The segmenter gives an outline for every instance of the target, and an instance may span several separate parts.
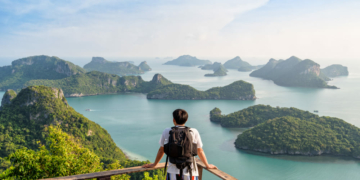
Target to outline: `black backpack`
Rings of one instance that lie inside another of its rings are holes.
[[[172,127],[170,131],[169,132],[169,138],[168,143],[164,145],[164,151],[167,156],[166,161],[165,168],[165,172],[163,173],[167,173],[166,172],[167,165],[169,158],[171,163],[175,164],[178,169],[180,169],[180,177],[182,178],[183,174],[183,170],[186,166],[190,173],[190,177],[192,177],[192,171],[191,166],[192,162],[196,168],[195,160],[194,156],[197,156],[197,144],[193,144],[193,139],[190,128],[185,126],[180,126],[182,127]]]

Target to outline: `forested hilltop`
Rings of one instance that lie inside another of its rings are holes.
[[[318,115],[311,113],[307,111],[303,111],[299,109],[291,107],[292,108],[278,108],[280,107],[275,108],[268,105],[254,105],[256,106],[251,106],[245,109],[231,113],[227,115],[222,115],[220,108],[214,108],[210,113],[210,121],[220,123],[224,127],[239,128],[252,127],[271,119],[278,117],[291,116],[304,119],[307,118],[313,118]]]
[[[224,63],[224,67],[228,69],[237,69],[239,71],[246,72],[251,71],[259,68],[263,66],[261,65],[257,66],[253,66],[247,62],[242,60],[239,56],[237,56],[234,58],[229,60]]]
[[[263,67],[259,69],[252,72],[249,76],[255,77],[259,77],[264,79],[273,80],[275,84],[283,86],[296,87],[302,87],[323,88],[330,88],[335,89],[338,87],[328,85],[326,81],[330,79],[325,75],[324,75],[320,69],[320,65],[311,60],[307,59],[306,60],[302,60],[294,56],[293,56],[285,60],[280,60],[270,59],[268,63]]]
[[[214,122],[220,122],[223,127],[254,127],[245,131],[237,137],[235,144],[236,148],[275,154],[319,155],[326,154],[351,156],[356,158],[360,158],[360,129],[340,119],[331,117],[321,117],[315,114],[295,108],[282,108],[263,105],[257,105],[226,115],[221,115],[221,110],[215,107],[210,113],[210,120]]]
[[[20,59],[13,61],[11,65],[7,66],[0,67],[0,90],[14,89],[18,89],[23,88],[25,83],[31,80],[38,79],[50,79],[52,80],[65,78],[76,74],[80,74],[85,73],[85,70],[82,68],[73,64],[73,63],[66,61],[54,56],[53,57],[43,55],[39,56],[33,56],[25,58]]]
[[[116,74],[124,76],[124,75],[135,74],[141,74],[145,72],[143,71],[150,71],[151,69],[144,60],[144,62],[143,62],[138,66],[131,64],[133,63],[127,62],[114,62],[108,61],[101,57],[93,57],[91,62],[85,65],[84,69],[88,71],[98,71],[111,74]]]
[[[1,171],[10,166],[10,162],[4,159],[6,157],[20,149],[25,148],[38,151],[39,143],[46,144],[45,139],[48,135],[48,126],[58,126],[62,131],[75,138],[74,140],[81,146],[88,149],[96,154],[104,164],[104,168],[109,164],[116,162],[120,163],[124,167],[144,164],[146,162],[134,161],[128,160],[122,151],[116,145],[111,137],[105,129],[85,117],[69,106],[65,97],[61,89],[42,86],[31,86],[21,90],[19,94],[14,91],[8,89],[3,98],[0,113],[0,136],[1,140],[0,149],[0,159]],[[135,174],[131,179],[141,179],[142,174]],[[27,167],[33,166],[29,164]]]

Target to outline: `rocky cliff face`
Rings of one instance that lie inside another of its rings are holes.
[[[306,74],[313,73],[317,75],[315,76],[319,76],[320,74],[320,65],[314,65],[301,72],[299,73],[302,74]]]
[[[3,97],[2,102],[1,100],[1,105],[3,108],[3,106],[11,104],[11,102],[16,96],[17,95],[15,91],[10,89],[11,90],[7,90]]]

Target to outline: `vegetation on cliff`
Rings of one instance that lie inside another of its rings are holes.
[[[85,69],[88,71],[98,71],[111,74],[125,75],[132,74],[140,74],[144,73],[144,69],[146,69],[147,68],[142,69],[139,67],[129,62],[114,62],[108,61],[101,57],[93,57],[91,62],[85,65],[84,68]]]
[[[337,88],[334,86],[329,86],[325,80],[328,78],[322,74],[320,70],[320,65],[311,60],[302,60],[294,56],[293,56],[286,60],[278,60],[270,59],[268,63],[263,67],[259,69],[252,72],[250,76],[254,77],[258,77],[266,79],[273,80],[275,84],[283,86],[298,87],[302,87],[325,88]]]
[[[255,95],[255,91],[253,85],[244,81],[239,80],[229,85],[222,87],[215,87],[205,91],[199,91],[187,85],[173,84],[163,86],[147,94],[147,99],[190,99],[188,100],[195,99],[218,99],[241,100],[252,100],[256,99]]]
[[[72,75],[85,73],[85,70],[80,67],[75,65],[72,63],[53,56],[53,57],[42,55],[40,56],[33,56],[16,60],[12,62],[12,65],[0,67],[0,90],[14,89],[18,89],[23,88],[25,83],[31,80],[38,79],[48,79],[52,80],[57,79],[61,79]]]
[[[339,64],[334,64],[332,65],[331,65],[323,69],[321,69],[321,72],[326,76],[331,77],[344,76],[348,76],[349,72],[348,73],[348,68],[345,66],[343,66]]]
[[[202,65],[211,64],[211,61],[207,60],[202,60],[198,59],[195,57],[188,55],[185,55],[181,56],[176,59],[169,61],[163,64],[166,65],[170,65],[187,66],[193,66]]]
[[[247,130],[238,136],[235,142],[236,147],[242,149],[246,149],[269,153],[276,154],[288,154],[311,155],[329,154],[351,156],[356,158],[360,158],[360,129],[338,118],[326,117],[321,117],[317,116],[313,118],[298,118],[291,116],[284,116],[282,117],[274,118],[260,124],[251,129]]]
[[[102,162],[100,169],[105,170],[115,168],[135,166],[141,165],[148,162],[134,161],[126,159],[125,155],[116,145],[106,130],[77,112],[69,106],[65,97],[61,89],[42,86],[30,86],[21,90],[17,95],[10,90],[8,94],[15,95],[9,103],[3,104],[0,113],[0,138],[2,143],[0,145],[0,159],[1,171],[9,167],[10,163],[5,157],[9,157],[15,167],[6,170],[7,174],[11,172],[19,173],[19,166],[15,163],[20,163],[24,168],[37,169],[31,172],[34,175],[44,173],[41,168],[49,168],[53,170],[50,174],[55,175],[66,175],[58,173],[84,173],[88,171],[97,171],[98,159]],[[53,136],[48,131],[50,126],[57,126],[59,130],[66,133],[70,138],[61,133],[54,131],[56,138],[50,138],[51,142],[58,141],[54,150],[46,139]],[[70,160],[74,161],[74,168],[66,167],[53,169],[56,163],[45,164],[41,161],[54,162],[60,163],[64,160],[71,164]],[[55,154],[56,150],[61,150],[61,153],[70,150],[79,154],[66,154],[72,157],[79,155],[78,159],[68,157],[67,155]],[[132,175],[131,180],[140,179],[144,177],[143,173],[137,173]],[[93,160],[94,165],[89,170],[87,160]],[[161,171],[150,171],[151,175],[157,174],[161,175]],[[75,172],[76,168],[80,168],[80,170]],[[66,140],[71,139],[74,143]],[[83,166],[79,164],[87,163]],[[27,174],[23,177],[30,175],[31,174]],[[80,161],[82,158],[84,162]]]

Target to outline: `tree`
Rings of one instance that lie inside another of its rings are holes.
[[[102,170],[102,164],[99,157],[97,156],[87,148],[80,147],[78,143],[76,143],[73,137],[63,132],[60,128],[49,126],[48,131],[48,136],[46,139],[46,145],[41,145],[39,142],[39,150],[35,151],[30,149],[25,148],[19,149],[6,158],[11,161],[11,167],[6,170],[0,175],[0,179],[8,179],[12,178],[21,179],[33,179],[46,178],[88,173],[93,172],[97,172]]]

